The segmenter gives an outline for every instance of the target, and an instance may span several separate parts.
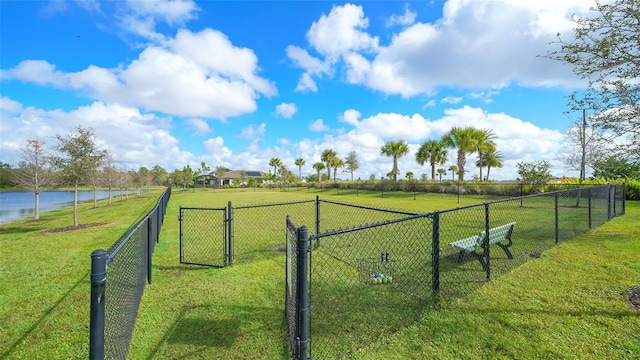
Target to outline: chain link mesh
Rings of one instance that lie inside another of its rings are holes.
[[[314,229],[316,211],[315,206],[315,200],[306,200],[308,201],[291,202],[272,204],[264,204],[233,207],[233,263],[239,263],[264,258],[269,258],[281,255],[284,249],[282,228],[283,220],[287,215],[295,215],[294,221],[309,225],[310,229]]]
[[[417,214],[414,212],[409,212],[405,210],[401,210],[388,208],[372,207],[352,203],[323,200],[319,200],[320,210],[320,228],[321,232],[352,227],[367,223],[377,222],[402,218]]]
[[[432,266],[431,259],[432,220],[426,215],[418,215],[410,218],[392,220],[345,230],[326,232],[312,239],[311,268],[311,292],[312,310],[311,315],[312,357],[323,359],[341,357],[358,348],[379,340],[383,335],[392,333],[416,319],[431,293]],[[321,239],[320,246],[314,243]]]
[[[225,267],[226,240],[225,232],[226,208],[180,208],[181,235],[180,238],[180,263]]]
[[[287,216],[286,229],[286,245],[287,249],[286,276],[285,314],[288,331],[288,339],[293,359],[298,359],[297,353],[298,351],[297,344],[298,325],[297,292],[297,241],[297,229],[294,223]]]
[[[105,358],[112,359],[126,359],[128,353],[130,341],[136,321],[139,304],[145,287],[147,272],[147,260],[148,244],[147,219],[142,222],[121,242],[117,248],[109,252],[105,293],[105,318],[104,341]]]

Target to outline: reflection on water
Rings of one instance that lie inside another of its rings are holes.
[[[11,191],[7,192],[0,192],[0,224],[8,223],[17,220],[27,218],[34,215],[35,196],[32,192],[18,191]],[[40,213],[64,208],[73,205],[73,191],[47,191],[40,193]],[[93,190],[78,191],[78,202],[93,201]],[[109,197],[109,192],[104,190],[96,191],[96,199],[105,199]],[[112,191],[113,198],[120,195],[120,191]],[[128,193],[133,193],[133,190]]]

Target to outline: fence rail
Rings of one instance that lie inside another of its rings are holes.
[[[145,284],[152,282],[152,257],[166,212],[166,208],[171,194],[171,188],[168,188],[161,196],[152,210],[107,250],[97,249],[91,253],[91,303],[90,310],[89,359],[126,359],[132,334]]]

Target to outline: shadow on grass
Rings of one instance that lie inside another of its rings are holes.
[[[154,348],[154,350],[146,359],[163,358],[168,356],[172,358],[208,358],[211,351],[219,351],[218,355],[233,353],[235,347],[239,352],[242,347],[250,346],[256,340],[243,338],[248,332],[246,327],[251,327],[254,332],[260,332],[262,328],[271,328],[272,324],[265,322],[264,319],[270,319],[281,314],[279,309],[238,306],[221,308],[213,305],[201,305],[184,308],[173,324]],[[283,354],[282,359],[288,359],[288,344],[286,340],[286,336],[282,336],[283,342],[282,346]],[[283,331],[286,327],[283,316],[281,316]]]
[[[6,352],[2,354],[0,354],[0,358],[4,359],[14,350],[35,330],[46,320],[47,320],[53,311],[57,309],[64,300],[66,300],[69,295],[76,290],[79,285],[88,283],[88,278],[90,274],[90,271],[87,271],[83,276],[79,278],[77,282],[66,292],[50,307],[46,310],[38,320],[34,322],[32,326],[26,331],[12,344],[11,344]]]
[[[44,226],[37,226],[21,224],[17,226],[6,226],[0,227],[0,235],[11,234],[21,234],[41,231],[46,227]]]

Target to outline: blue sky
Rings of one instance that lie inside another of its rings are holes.
[[[332,148],[343,158],[354,149],[359,155],[362,167],[354,176],[367,180],[372,173],[378,178],[391,170],[391,159],[380,155],[380,147],[388,140],[404,139],[412,152],[399,161],[400,172],[431,173],[415,162],[415,151],[424,140],[439,138],[453,126],[473,126],[492,129],[506,166],[490,170],[493,179],[516,179],[515,164],[520,161],[551,160],[555,176],[576,174],[562,165],[562,155],[572,150],[562,135],[580,114],[566,115],[566,96],[584,85],[566,65],[539,57],[553,48],[556,33],[571,35],[571,15],[587,14],[591,1],[446,0],[412,2],[394,1],[337,2],[323,1],[205,1],[170,0],[101,2],[88,0],[82,1],[0,1],[0,161],[17,164],[16,150],[30,138],[38,138],[53,147],[53,135],[71,132],[76,125],[94,128],[99,144],[111,151],[122,168],[160,165],[170,171],[188,164],[198,169],[202,160],[211,166],[268,171],[269,158],[277,157],[297,174],[294,159],[301,157],[307,162],[302,174],[310,174],[323,149]],[[468,156],[467,170],[475,175],[474,156]],[[456,162],[453,149],[445,168]]]

